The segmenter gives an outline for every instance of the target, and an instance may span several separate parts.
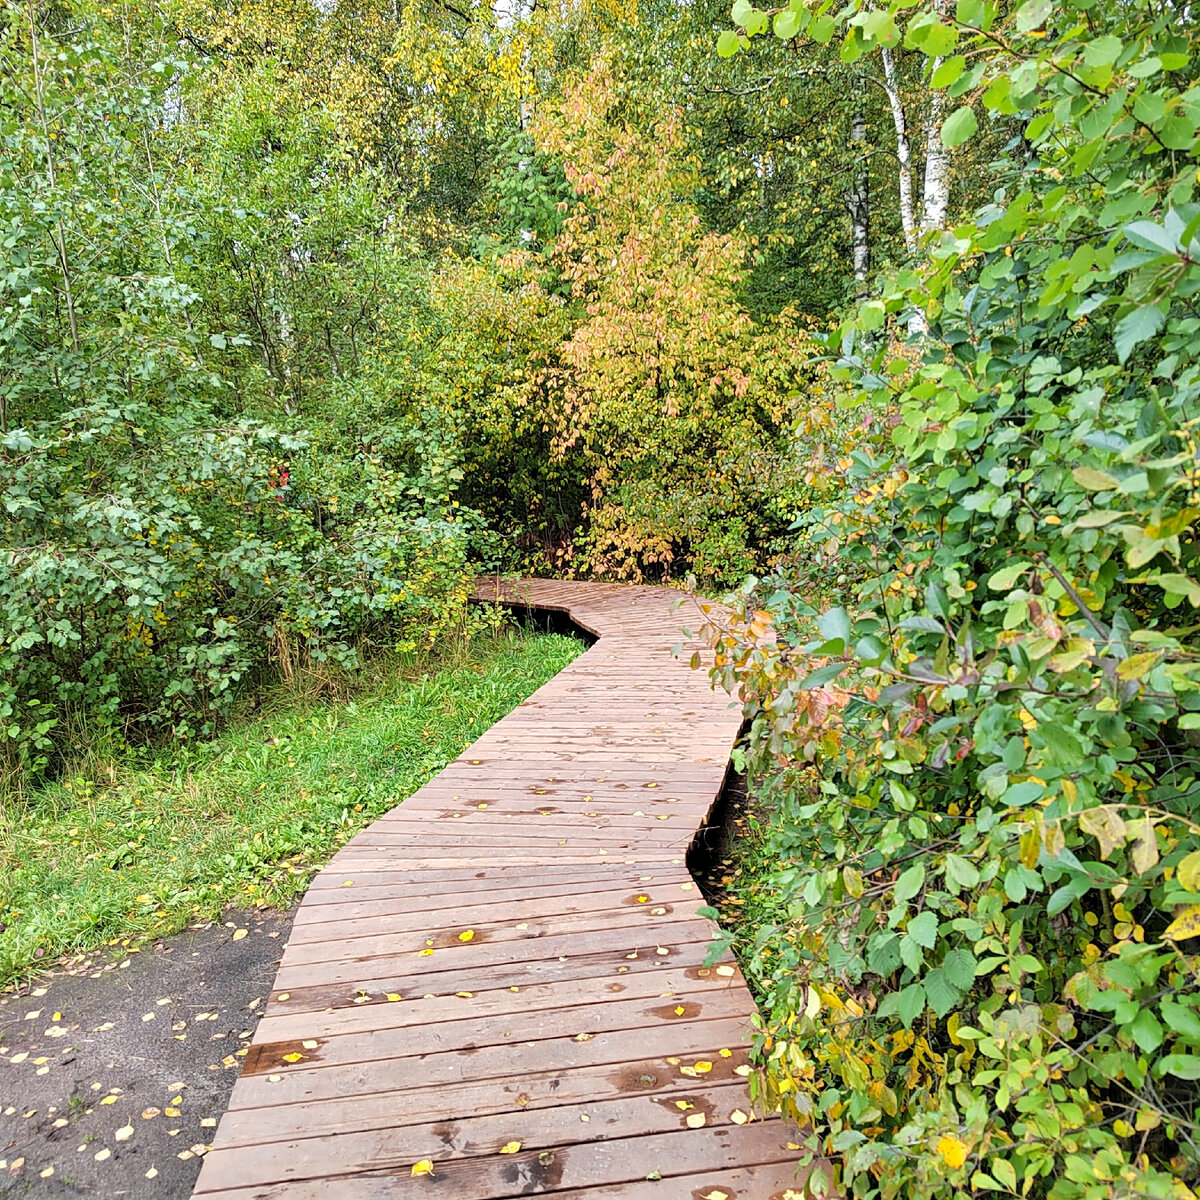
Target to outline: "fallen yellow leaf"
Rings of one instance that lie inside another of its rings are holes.
[[[411,1172],[411,1177],[434,1176],[434,1165],[432,1160],[428,1159],[422,1159],[412,1165]]]
[[[711,1061],[697,1061],[693,1066],[693,1069],[699,1074],[707,1073],[711,1071],[713,1065]]]
[[[118,1097],[115,1095],[107,1095],[100,1100],[100,1105],[110,1105],[116,1103]]]
[[[463,942],[468,942],[472,940],[475,935],[473,930],[468,929],[459,934],[459,940]]]
[[[732,1057],[732,1051],[727,1048],[723,1048],[718,1051],[720,1057],[724,1058],[728,1058]]]
[[[522,1142],[514,1140],[506,1143],[499,1151],[500,1154],[516,1154],[521,1148]]]
[[[303,1060],[304,1056],[300,1053],[296,1052],[292,1052],[284,1055],[282,1060],[289,1063],[296,1063]]]
[[[685,1119],[686,1125],[690,1128],[694,1129],[702,1127],[706,1124],[706,1117],[704,1113],[696,1112],[688,1115]]]
[[[134,1131],[132,1125],[128,1125],[116,1130],[114,1136],[116,1141],[125,1141],[132,1137]]]
[[[397,1002],[401,1000],[402,996],[398,993],[389,993],[386,995],[386,999],[391,1002]]]
[[[730,1117],[732,1122],[739,1125],[747,1123],[749,1119],[748,1115],[740,1109],[736,1109],[731,1112]]]
[[[232,940],[236,941],[244,938],[248,935],[248,930],[244,928],[238,928],[233,932]]]

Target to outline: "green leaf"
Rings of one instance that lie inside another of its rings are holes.
[[[1176,1053],[1166,1055],[1155,1064],[1155,1074],[1160,1077],[1165,1074],[1170,1074],[1178,1078],[1186,1080],[1200,1080],[1200,1056],[1187,1054]]]
[[[1140,248],[1150,250],[1160,254],[1174,255],[1180,253],[1181,249],[1176,238],[1161,225],[1147,220],[1140,220],[1124,226],[1122,232],[1126,239]]]
[[[1074,522],[1075,528],[1102,528],[1127,515],[1123,512],[1107,510],[1095,510],[1086,514]]]
[[[933,912],[926,910],[909,921],[907,932],[918,944],[927,949],[932,948],[936,943],[938,928],[938,918]]]
[[[943,1018],[957,1006],[964,996],[965,992],[954,985],[947,976],[943,968],[938,967],[932,969],[925,974],[922,981],[925,987],[928,1005],[939,1019]]]
[[[954,55],[942,63],[933,74],[931,78],[931,84],[934,88],[943,89],[954,83],[964,71],[966,64],[966,58],[961,55]]]
[[[1200,583],[1185,575],[1174,573],[1144,575],[1131,578],[1128,582],[1150,584],[1160,587],[1170,596],[1177,596],[1187,599],[1193,606],[1200,607]]]
[[[717,42],[717,52],[720,57],[728,58],[738,53],[740,46],[740,37],[736,32],[727,30],[720,35]]]
[[[1131,311],[1117,322],[1114,333],[1114,340],[1119,362],[1123,365],[1137,346],[1157,334],[1165,322],[1165,313],[1158,305],[1145,305]]]
[[[1097,67],[1110,65],[1116,62],[1122,52],[1123,44],[1119,37],[1111,35],[1105,35],[1088,42],[1084,47],[1084,61],[1090,66]]]
[[[774,18],[773,30],[776,37],[782,40],[788,40],[795,36],[799,29],[800,23],[800,17],[798,13],[790,9],[786,9],[777,13]]]
[[[1023,33],[1038,29],[1045,25],[1054,10],[1052,0],[1029,0],[1017,11],[1016,18],[1017,29]]]
[[[977,971],[978,963],[974,954],[969,949],[960,948],[949,951],[941,966],[947,979],[964,993],[973,986]]]
[[[953,893],[972,888],[978,885],[980,877],[978,869],[967,860],[955,854],[951,853],[946,855],[945,866],[945,879],[948,889]]]
[[[821,44],[827,44],[831,39],[836,29],[836,24],[833,17],[822,14],[814,17],[809,27],[808,33],[813,40]]]
[[[1158,133],[1159,138],[1168,149],[1178,151],[1190,150],[1196,138],[1197,123],[1183,113],[1174,113],[1167,117]]]
[[[843,653],[846,646],[850,640],[851,630],[851,624],[849,616],[845,609],[839,606],[827,610],[816,618],[816,624],[827,643],[841,642],[841,649],[827,651],[827,653]]]
[[[846,663],[839,662],[826,665],[807,674],[799,686],[799,690],[806,691],[821,687],[835,679],[848,668]]]
[[[926,992],[920,983],[914,983],[905,988],[899,995],[897,1005],[897,1011],[906,1029],[910,1028],[926,1006]]]
[[[1032,563],[1022,560],[1000,569],[993,573],[988,579],[988,587],[993,590],[1010,590],[1015,584],[1018,578],[1032,567]]]
[[[865,303],[859,308],[858,320],[859,326],[865,331],[872,331],[882,327],[885,320],[885,310],[883,304],[878,300]]]
[[[885,978],[891,975],[898,969],[902,962],[900,950],[900,938],[893,932],[887,931],[872,938],[867,950],[867,966],[872,973]]]
[[[1072,476],[1076,482],[1089,491],[1096,491],[1115,490],[1119,485],[1119,480],[1107,472],[1092,467],[1078,467],[1073,469]]]
[[[935,22],[928,26],[927,30],[920,39],[919,47],[924,54],[931,58],[938,58],[943,56],[955,46],[958,40],[958,30],[953,26],[939,22]]]
[[[754,10],[754,6],[751,0],[735,0],[732,6],[730,15],[733,23],[736,27],[744,27],[748,17]]]
[[[1161,1025],[1149,1007],[1143,1007],[1139,1012],[1132,1023],[1126,1027],[1130,1035],[1140,1048],[1147,1053],[1151,1053],[1161,1045],[1163,1040],[1163,1031]]]
[[[924,884],[926,876],[926,870],[923,864],[919,863],[910,867],[901,874],[896,883],[893,890],[894,901],[901,902],[906,901],[916,896],[921,890]]]
[[[946,148],[954,148],[968,141],[975,133],[978,127],[977,119],[971,106],[963,106],[954,111],[943,123],[941,130],[941,141]]]
[[[980,28],[984,19],[985,9],[984,0],[957,0],[955,17],[959,24],[975,28]]]
[[[919,975],[924,968],[924,957],[922,949],[919,943],[910,935],[906,934],[899,939],[899,949],[900,957],[904,966],[915,975]]]

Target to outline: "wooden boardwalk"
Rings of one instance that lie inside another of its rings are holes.
[[[669,590],[529,580],[507,588],[506,599],[565,612],[600,640],[488,732],[422,789],[350,841],[315,879],[299,909],[269,1002],[194,1192],[205,1200],[367,1200],[429,1196],[474,1200],[549,1194],[560,1200],[778,1200],[798,1184],[793,1136],[778,1120],[747,1120],[746,1036],[753,1003],[733,961],[703,966],[715,926],[694,912],[704,902],[685,865],[685,853],[720,791],[741,717],[705,678],[671,656],[684,621]],[[483,580],[479,592],[498,599],[498,583]]]

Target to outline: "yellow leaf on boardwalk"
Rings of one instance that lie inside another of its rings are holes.
[[[937,1150],[950,1168],[957,1168],[962,1167],[966,1160],[968,1149],[967,1144],[955,1137],[943,1136],[937,1144]]]
[[[475,935],[473,930],[468,929],[459,934],[459,940],[463,942],[468,942],[472,940]]]
[[[500,1154],[516,1154],[521,1148],[522,1142],[514,1140],[506,1143],[499,1151]]]
[[[1183,911],[1166,929],[1163,936],[1168,939],[1178,941],[1200,937],[1200,905],[1192,905]]]
[[[428,1159],[422,1159],[413,1164],[411,1171],[411,1177],[434,1176],[434,1164],[432,1160]]]

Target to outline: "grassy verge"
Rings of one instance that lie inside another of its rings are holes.
[[[462,659],[425,668],[425,673],[394,674],[344,704],[286,699],[271,713],[236,725],[214,741],[154,762],[124,760],[96,766],[0,810],[0,983],[7,983],[31,967],[117,939],[141,939],[175,932],[198,919],[214,918],[227,906],[286,905],[304,890],[313,871],[362,826],[413,792],[508,711],[584,649],[574,638],[510,634],[474,641]]]

